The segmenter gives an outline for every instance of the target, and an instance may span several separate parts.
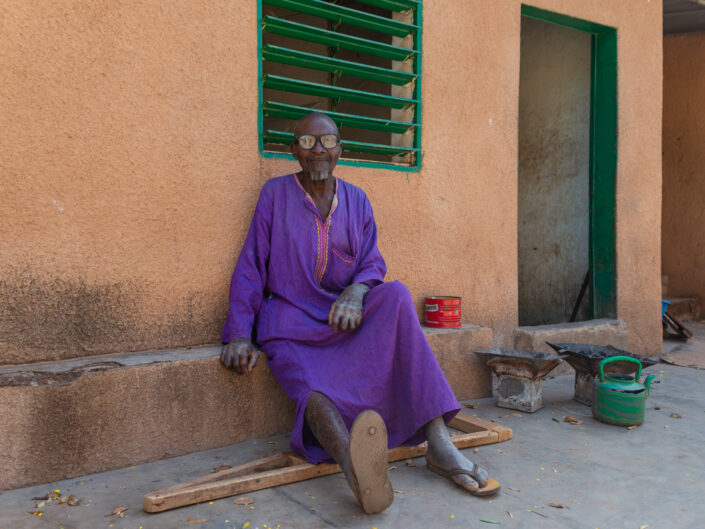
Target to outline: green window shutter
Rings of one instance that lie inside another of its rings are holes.
[[[265,156],[288,156],[295,122],[308,112],[318,111],[328,114],[340,129],[343,151],[340,162],[416,171],[420,165],[421,55],[421,0],[259,0],[260,62],[260,147]]]

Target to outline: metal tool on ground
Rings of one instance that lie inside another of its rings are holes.
[[[593,388],[593,383],[599,372],[600,363],[606,358],[621,356],[636,358],[645,368],[655,364],[655,360],[608,345],[598,345],[582,343],[555,343],[545,342],[552,348],[576,370],[574,400],[588,406],[592,404]],[[607,372],[614,373],[630,374],[636,371],[635,364],[627,362],[617,362],[608,364]]]
[[[293,452],[286,452],[258,459],[248,463],[206,475],[203,477],[146,494],[143,500],[143,511],[154,513],[188,505],[251,492],[341,472],[340,466],[333,464],[311,464]],[[461,413],[459,413],[448,425],[465,433],[451,437],[454,445],[460,449],[506,441],[512,438],[513,433],[510,428]],[[389,450],[388,457],[389,462],[413,458],[425,455],[427,448],[427,443],[414,446],[402,446]]]
[[[533,413],[543,407],[541,382],[543,377],[562,361],[561,357],[553,353],[519,350],[503,348],[474,351],[479,356],[485,359],[486,363],[498,377],[499,386],[497,406]]]
[[[626,356],[615,356],[601,361],[599,368],[599,381],[594,381],[594,395],[592,405],[592,412],[594,417],[603,422],[623,426],[639,425],[643,423],[645,414],[645,404],[650,391],[650,384],[655,375],[648,375],[642,385],[640,381],[642,366],[640,361],[634,358]],[[604,366],[609,363],[620,361],[631,362],[637,364],[637,371],[636,376],[614,373],[605,375]]]

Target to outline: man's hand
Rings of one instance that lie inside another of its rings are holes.
[[[345,331],[353,331],[361,324],[363,311],[363,303],[364,297],[369,290],[368,286],[361,283],[357,283],[349,286],[342,292],[333,304],[329,313],[328,321],[336,333],[339,329]]]
[[[240,375],[251,372],[255,366],[260,352],[251,341],[245,338],[236,338],[223,346],[220,356],[221,363],[226,367],[234,370]]]

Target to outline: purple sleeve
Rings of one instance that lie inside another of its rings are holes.
[[[377,230],[372,209],[368,201],[365,200],[364,216],[363,237],[359,255],[359,268],[353,280],[353,283],[363,283],[371,288],[379,284],[383,283],[386,272],[386,264],[377,246]]]
[[[255,316],[259,310],[263,298],[263,294],[267,281],[267,268],[270,251],[270,240],[272,212],[272,198],[266,185],[261,192],[248,233],[241,251],[231,279],[229,295],[229,306],[228,315],[222,332],[222,342],[226,343],[236,338],[244,338],[251,339]]]

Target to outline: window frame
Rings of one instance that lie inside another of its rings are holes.
[[[416,52],[414,69],[417,73],[417,81],[414,86],[413,99],[417,100],[414,116],[414,122],[417,126],[414,135],[413,147],[418,150],[414,163],[409,165],[391,162],[385,162],[339,158],[337,165],[371,168],[405,172],[418,172],[422,169],[423,153],[421,148],[422,142],[422,54],[423,33],[422,22],[422,1],[414,12],[413,24],[418,26],[415,48]],[[264,158],[269,158],[294,160],[293,156],[289,153],[266,151],[264,147],[264,125],[263,68],[263,19],[262,12],[263,0],[257,0],[257,21],[258,74],[257,78],[258,86],[258,105],[257,110],[258,132],[258,146],[259,154]],[[344,145],[345,141],[344,134],[340,140]]]

